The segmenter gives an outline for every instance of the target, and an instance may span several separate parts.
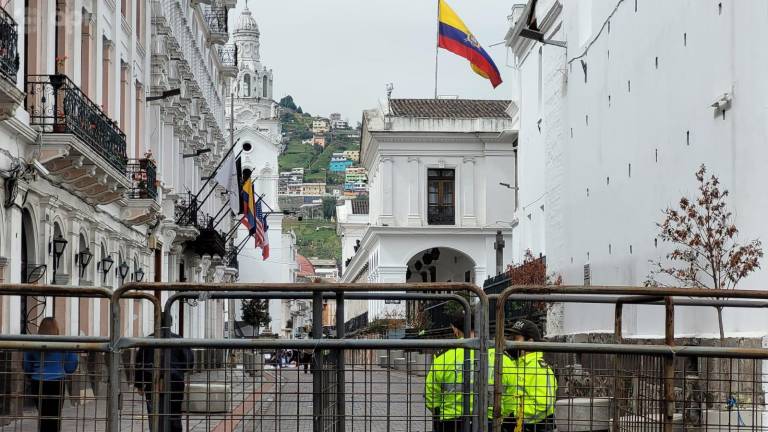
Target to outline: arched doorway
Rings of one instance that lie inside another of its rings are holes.
[[[422,251],[414,255],[407,263],[406,280],[409,283],[469,282],[473,282],[475,278],[475,261],[468,255],[458,250],[446,247],[433,247]],[[456,312],[457,304],[453,302],[407,301],[406,306],[406,315],[410,322],[418,322],[420,326],[427,328],[443,328],[448,326],[451,314]]]
[[[21,226],[21,258],[20,279],[23,284],[33,284],[44,279],[46,272],[46,266],[36,264],[36,255],[34,225],[34,219],[31,213],[27,208],[22,211]],[[21,296],[21,304],[20,329],[23,334],[29,333],[37,329],[37,321],[33,315],[40,310],[44,310],[44,305],[35,297]]]

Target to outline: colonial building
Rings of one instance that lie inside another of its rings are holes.
[[[278,168],[278,157],[282,150],[282,133],[277,105],[273,99],[273,72],[261,63],[259,28],[247,6],[238,19],[234,34],[234,42],[238,56],[238,66],[237,79],[231,84],[231,92],[234,96],[234,111],[228,110],[228,116],[234,117],[234,136],[237,143],[234,153],[240,156],[243,178],[253,179],[255,193],[262,199],[263,211],[268,214],[269,259],[263,261],[262,250],[255,248],[255,243],[244,226],[237,229],[235,245],[243,245],[238,260],[240,267],[240,282],[285,283],[294,282],[298,268],[296,264],[295,239],[291,233],[283,233],[283,215],[278,204],[278,187],[280,175]],[[286,335],[285,326],[289,318],[286,301],[270,300],[269,313],[272,319],[271,328],[273,334]],[[234,315],[240,317],[239,306]],[[296,174],[303,177],[303,171]]]
[[[379,109],[365,111],[362,130],[361,163],[368,171],[370,190],[368,224],[357,245],[359,232],[346,237],[348,220],[340,227],[345,236],[343,282],[409,282],[482,281],[493,271],[495,259],[493,246],[495,231],[501,229],[508,237],[512,230],[507,222],[514,211],[514,194],[499,183],[514,183],[516,131],[507,111],[510,103],[506,101],[393,99],[383,102]],[[405,305],[371,301],[367,308],[370,319],[380,318],[386,314],[405,314]],[[348,250],[351,239],[355,240],[355,251]]]
[[[519,107],[519,200],[515,214],[514,248],[516,261],[521,261],[526,249],[545,256],[549,274],[561,275],[566,285],[642,285],[651,271],[649,260],[663,261],[669,249],[657,236],[662,209],[677,204],[683,195],[696,196],[695,172],[703,163],[731,193],[728,199],[742,241],[768,238],[765,211],[768,206],[761,162],[767,160],[765,101],[768,94],[768,81],[756,71],[768,64],[768,52],[754,41],[768,38],[765,22],[768,6],[765,2],[594,2],[529,1],[514,8],[507,39],[520,91],[512,96]],[[613,328],[613,308],[574,304],[549,317],[548,328],[551,335],[608,332]],[[625,307],[623,336],[664,338],[664,308]],[[715,308],[682,308],[675,315],[676,334],[688,337],[719,337]],[[768,325],[764,312],[726,308],[723,318],[726,336],[764,339]],[[760,270],[740,283],[738,289],[765,288],[768,271]],[[543,32],[546,38],[565,43],[567,50],[555,44],[543,44],[521,36],[525,28]]]
[[[208,6],[172,0],[75,2],[11,1],[0,12],[0,170],[4,186],[0,194],[5,205],[0,210],[0,268],[3,282],[115,287],[130,281],[222,280],[235,274],[219,264],[225,250],[196,242],[203,235],[198,218],[177,219],[176,208],[186,190],[197,192],[203,176],[211,172],[225,150],[223,96],[226,73],[216,44],[226,42],[226,8],[235,5],[213,4]],[[107,335],[109,310],[105,301],[18,297],[2,299],[1,333],[34,332],[41,318],[53,315],[66,335]],[[222,317],[220,309],[202,304],[198,309],[179,316],[185,335],[221,335]],[[122,311],[124,335],[146,335],[152,328],[150,305],[128,301]],[[188,215],[212,214],[221,204],[217,193]],[[226,231],[228,219],[218,228]]]

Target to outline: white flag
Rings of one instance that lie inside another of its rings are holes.
[[[237,174],[235,170],[235,162],[233,153],[230,153],[222,165],[214,178],[218,185],[223,186],[227,191],[229,199],[229,206],[236,214],[238,211],[238,196]]]

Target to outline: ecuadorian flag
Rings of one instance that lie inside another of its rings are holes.
[[[439,31],[438,46],[451,52],[467,59],[471,64],[472,69],[478,74],[483,77],[490,80],[494,88],[501,84],[502,80],[498,69],[493,61],[464,23],[450,6],[443,0],[439,0]]]
[[[249,230],[249,234],[256,226],[255,213],[255,203],[252,179],[247,179],[243,185],[241,198],[243,205],[243,216],[241,220],[242,224]]]

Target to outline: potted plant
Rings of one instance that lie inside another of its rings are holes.
[[[66,61],[68,58],[67,56],[55,57],[56,70],[55,74],[50,76],[50,81],[55,91],[57,91],[63,84],[64,79],[65,75],[65,71]]]

